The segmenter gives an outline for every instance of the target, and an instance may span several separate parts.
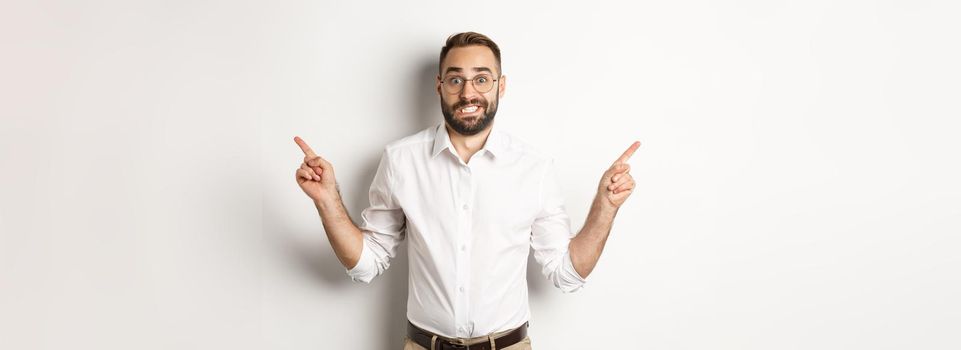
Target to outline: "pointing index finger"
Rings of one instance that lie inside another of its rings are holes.
[[[309,147],[305,141],[298,136],[295,136],[294,140],[304,153],[305,155],[313,157],[316,156],[316,155],[313,150]]]
[[[640,146],[640,142],[639,141],[635,141],[615,162],[616,163],[614,164],[627,162],[628,160],[639,147]]]

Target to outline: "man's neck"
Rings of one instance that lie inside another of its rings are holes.
[[[450,126],[445,123],[445,128],[447,131],[452,144],[457,152],[458,155],[466,165],[471,157],[478,151],[483,148],[490,133],[493,127],[493,121],[487,128],[476,134],[468,136],[460,134],[453,130]]]

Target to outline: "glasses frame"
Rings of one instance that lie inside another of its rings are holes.
[[[469,81],[471,85],[478,93],[485,93],[489,92],[493,90],[493,86],[499,81],[502,75],[498,75],[495,80],[494,75],[487,74],[485,73],[476,75],[469,79],[465,77],[459,76],[451,76],[447,78],[441,79],[440,82],[442,85],[442,89],[450,95],[459,94],[463,91]],[[447,91],[443,86],[451,86],[450,84],[446,84],[446,79],[454,77],[459,77],[465,80],[465,82],[458,91],[454,92]],[[478,77],[487,76],[491,78],[492,82],[491,88],[486,91],[482,91],[475,86],[474,80],[478,78]]]

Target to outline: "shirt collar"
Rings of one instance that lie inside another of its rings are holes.
[[[504,155],[507,149],[506,141],[507,141],[506,135],[493,123],[491,126],[491,131],[481,151],[486,151],[496,157]],[[451,142],[450,137],[446,128],[446,124],[442,121],[436,128],[431,156],[436,157],[439,153],[445,149],[449,149],[451,153],[456,155],[456,151]]]

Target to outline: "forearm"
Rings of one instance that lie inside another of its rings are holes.
[[[591,273],[599,259],[607,240],[615,218],[618,209],[608,203],[605,203],[605,199],[598,194],[593,202],[588,216],[584,225],[576,236],[570,241],[569,248],[572,264],[580,276],[585,278]]]
[[[363,236],[361,230],[352,222],[338,194],[337,198],[322,202],[314,202],[317,209],[327,236],[333,250],[340,261],[347,269],[351,269],[358,264],[363,248]]]

